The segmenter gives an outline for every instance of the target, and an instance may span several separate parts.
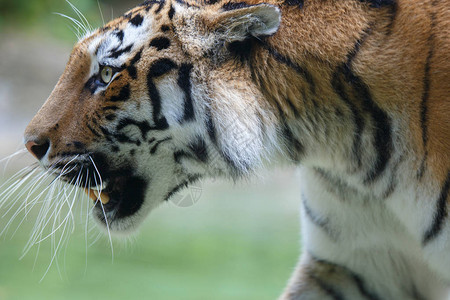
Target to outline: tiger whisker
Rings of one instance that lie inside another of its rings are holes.
[[[20,185],[24,183],[29,176],[31,174],[37,170],[37,168],[33,166],[34,167],[30,166],[24,168],[20,170],[15,174],[8,180],[3,184],[0,186],[0,190],[6,188],[4,187],[9,186],[1,193],[0,194],[0,198],[5,199],[5,200],[1,200],[0,201],[0,209],[2,204],[5,203],[6,198],[7,200],[9,197],[9,192],[7,192],[11,189],[14,189],[16,185],[20,184]]]
[[[104,216],[105,218],[105,222],[107,229],[111,250],[112,260],[114,260],[114,252],[112,238],[109,223],[105,209],[103,203],[97,199],[97,202],[100,203],[101,208]],[[100,190],[98,187],[96,176],[93,176],[95,181],[97,190],[99,195],[100,195],[100,193],[103,188],[103,184],[101,175],[94,161],[90,155],[89,154],[89,159],[90,159],[99,178],[100,182]]]
[[[56,210],[52,210],[52,207],[56,207],[58,201],[51,201],[55,198],[57,200],[57,194],[54,198],[55,191],[57,190],[57,185],[52,185],[44,201],[44,205],[41,208],[38,215],[30,237],[23,251],[22,257],[30,250],[32,246],[36,244],[36,241],[42,237],[44,230],[51,219]],[[52,213],[47,219],[48,212],[52,212]]]
[[[99,0],[97,0],[97,3],[99,10],[102,21],[103,26],[105,25],[105,21],[104,18],[100,4]]]
[[[0,163],[1,163],[5,162],[4,171],[5,172],[8,166],[10,161],[13,157],[18,156],[18,155],[27,153],[27,150],[25,149],[21,149],[2,159],[0,159]]]
[[[57,231],[64,225],[67,224],[67,221],[71,215],[71,210],[73,206],[75,201],[71,201],[73,202],[71,203],[68,202],[68,197],[71,193],[76,187],[77,186],[73,186],[70,193],[68,194],[67,195],[65,187],[63,188],[63,192],[64,196],[63,200],[60,200],[60,203],[57,212],[54,216],[60,216],[60,212],[61,212],[65,204],[68,204],[69,211],[67,215],[63,219],[53,223],[52,231],[46,236],[36,243],[40,243],[45,240],[49,237],[51,236]],[[57,225],[55,224],[60,223]]]
[[[58,253],[58,250],[61,244],[62,240],[62,238],[60,238],[57,245],[55,243],[54,235],[52,235],[52,251],[54,254],[52,255],[51,260],[45,272],[40,281],[41,283],[49,271],[54,262],[57,262],[54,264],[56,264],[58,271],[61,275],[57,260],[55,259]],[[61,235],[63,236],[65,232],[66,228],[66,226],[63,226],[62,232]]]
[[[32,208],[36,205],[38,201],[34,201],[36,200],[39,200],[45,192],[46,193],[48,194],[48,190],[53,187],[50,185],[48,186],[31,201],[30,204],[32,203]],[[24,217],[21,223],[22,223],[24,219],[25,220],[29,212],[27,212]],[[20,227],[20,224],[19,225]],[[17,232],[17,229],[16,230]]]
[[[74,5],[70,2],[67,0],[65,1],[70,5],[72,9],[77,15],[80,19],[80,23],[81,21],[82,23],[87,30],[86,29],[85,34],[87,34],[91,31],[93,31],[93,27],[91,26],[89,22],[81,11]]]
[[[32,177],[34,173],[30,173],[24,177],[19,183],[12,187],[12,189],[6,194],[7,198],[9,198],[20,188],[22,188],[22,191],[13,198],[14,199],[9,205],[8,203],[9,207],[2,216],[3,219],[6,215],[8,215],[11,210],[17,203],[21,198],[23,195],[27,193],[28,189],[35,185],[38,181],[39,179],[43,177],[45,173],[40,175],[39,177],[35,177],[35,178],[28,182],[26,181]],[[24,204],[27,201],[23,201]]]
[[[48,236],[43,238],[43,233],[45,229],[51,220],[51,219],[58,220],[60,213],[64,203],[65,202],[61,201],[59,196],[67,189],[64,188],[60,189],[55,198],[54,196],[56,188],[55,182],[62,183],[59,181],[54,181],[66,173],[71,171],[75,167],[73,167],[68,170],[64,170],[75,158],[70,161],[62,168],[60,172],[61,174],[55,178],[41,194],[37,198],[43,194],[43,193],[47,192],[47,200],[41,208],[36,222],[33,228],[33,232],[28,242],[23,251],[24,255],[30,250],[33,245],[38,244],[49,236],[55,233],[53,230]],[[56,230],[62,226],[56,226],[53,223],[53,229]],[[66,218],[61,222],[63,223],[67,221]],[[59,201],[54,202],[53,199],[54,198]],[[49,211],[52,214],[48,215]],[[70,211],[67,216],[70,216]],[[54,167],[50,168],[54,170]],[[72,203],[69,207],[73,205]],[[51,209],[54,207],[55,209]]]
[[[80,33],[80,28],[83,34],[82,35],[86,35],[85,34],[90,31],[79,21],[74,18],[61,13],[56,12],[52,13],[55,14],[67,19],[73,22],[77,27],[77,32]],[[80,35],[75,33],[79,41],[81,39],[81,35]]]

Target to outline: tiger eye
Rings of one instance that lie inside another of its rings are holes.
[[[107,84],[108,83],[110,82],[112,78],[113,72],[112,68],[108,66],[104,66],[101,71],[101,78],[103,82]]]

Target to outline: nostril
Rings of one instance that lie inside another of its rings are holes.
[[[50,146],[50,142],[48,141],[46,141],[42,143],[38,143],[34,141],[30,141],[25,144],[25,145],[28,151],[38,159],[41,160],[46,154],[47,153]]]

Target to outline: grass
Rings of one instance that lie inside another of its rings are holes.
[[[40,281],[51,260],[50,242],[43,242],[36,260],[33,251],[18,261],[21,251],[27,240],[34,220],[27,220],[13,238],[8,235],[0,240],[0,299],[12,300],[41,299],[159,299],[163,300],[236,299],[276,299],[281,292],[298,258],[299,249],[297,200],[299,192],[291,173],[281,173],[265,180],[234,186],[221,182],[203,183],[202,196],[198,203],[188,208],[181,208],[167,203],[153,212],[132,241],[114,241],[114,259],[106,237],[87,249],[83,226],[79,226],[71,237],[70,244],[58,255],[58,265],[53,264],[44,278]],[[4,226],[7,220],[0,220],[0,226]]]

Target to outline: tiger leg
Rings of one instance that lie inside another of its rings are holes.
[[[348,299],[353,300],[370,299],[368,300],[387,299],[418,300],[426,299],[435,300],[447,299],[447,287],[429,264],[429,258],[423,257],[423,247],[411,233],[406,221],[397,217],[392,207],[377,199],[362,195],[355,189],[322,172],[302,168],[302,244],[304,253],[301,260],[280,300]],[[413,210],[405,203],[400,203],[399,208]],[[430,241],[429,247],[439,240],[439,236]],[[408,218],[418,223],[420,218]],[[398,203],[393,200],[389,203]]]
[[[302,257],[285,291],[279,300],[306,300],[353,299],[378,299],[376,295],[372,294],[366,287],[361,277],[355,273],[344,267],[328,262],[314,258],[306,252]]]

